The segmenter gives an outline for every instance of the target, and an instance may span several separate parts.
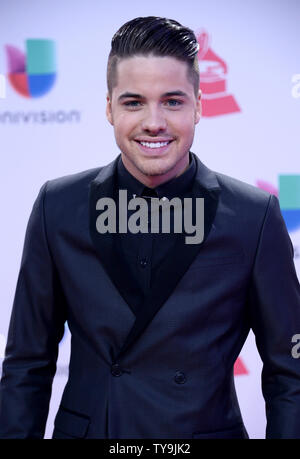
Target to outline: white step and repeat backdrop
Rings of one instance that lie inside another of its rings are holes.
[[[184,0],[140,2],[135,0],[104,2],[97,0],[43,0],[10,1],[0,0],[0,143],[1,165],[0,195],[1,215],[0,239],[1,261],[0,266],[1,298],[0,321],[0,359],[3,358],[9,320],[20,262],[26,225],[33,203],[42,184],[49,179],[106,164],[119,153],[114,141],[113,132],[105,117],[106,65],[112,35],[124,22],[138,16],[158,15],[173,18],[195,30],[201,45],[199,55],[203,96],[203,116],[197,128],[193,149],[208,167],[267,190],[279,196],[281,207],[294,246],[296,273],[300,274],[300,105],[300,0],[254,0],[247,2],[240,0]],[[260,387],[261,360],[255,347],[255,341],[251,333],[235,366],[235,383],[245,423],[251,438],[263,438],[265,431],[264,403]],[[47,438],[51,437],[54,417],[67,376],[70,340],[68,328],[61,344],[46,433]]]

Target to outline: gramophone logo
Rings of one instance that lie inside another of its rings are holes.
[[[6,50],[8,66],[8,79],[12,87],[20,94],[25,97],[34,98],[42,96],[51,90],[56,80],[56,57],[55,42],[51,40],[41,39],[28,39],[26,42],[26,53],[11,45],[6,45]]]
[[[213,51],[210,46],[208,33],[206,31],[202,31],[198,36],[199,50],[198,54],[200,73],[200,88],[202,91],[202,115],[205,117],[212,117],[241,111],[233,95],[228,94],[226,89],[228,68],[226,63],[218,56]]]

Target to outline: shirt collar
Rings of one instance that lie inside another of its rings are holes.
[[[174,197],[181,197],[192,189],[193,182],[196,171],[196,162],[194,156],[189,152],[189,166],[182,174],[156,187],[155,190],[159,198],[166,197],[171,200]],[[129,194],[141,196],[144,189],[145,185],[139,181],[131,174],[127,170],[124,165],[120,154],[117,167],[118,185],[119,189],[126,189]]]

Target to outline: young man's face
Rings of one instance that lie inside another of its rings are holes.
[[[117,67],[117,84],[113,89],[111,97],[107,95],[107,118],[114,128],[116,141],[121,151],[122,159],[125,166],[130,173],[147,186],[154,187],[179,175],[187,168],[189,159],[189,151],[193,141],[195,126],[199,121],[201,114],[201,91],[196,99],[193,85],[187,75],[188,64],[171,57],[136,56],[120,60]]]

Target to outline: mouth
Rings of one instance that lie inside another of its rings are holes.
[[[161,154],[167,151],[169,147],[169,146],[173,141],[173,139],[170,140],[162,141],[147,141],[135,140],[135,142],[139,145],[141,150],[149,154]]]

